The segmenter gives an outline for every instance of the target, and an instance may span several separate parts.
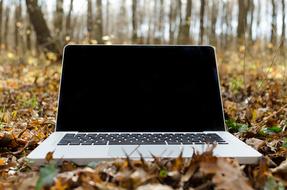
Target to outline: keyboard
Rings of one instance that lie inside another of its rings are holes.
[[[59,141],[58,145],[177,145],[200,144],[214,144],[212,143],[221,144],[229,144],[215,133],[118,133],[120,134],[112,133],[68,133]]]

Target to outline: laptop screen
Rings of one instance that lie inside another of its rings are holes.
[[[110,46],[84,45],[72,45],[65,47],[57,122],[57,131],[129,132],[184,132],[212,130],[224,130],[224,122],[219,88],[214,49],[207,46],[150,46],[114,45]]]

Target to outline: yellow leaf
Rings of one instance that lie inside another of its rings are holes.
[[[6,164],[6,158],[2,158],[4,157],[0,158],[0,166],[2,166]]]

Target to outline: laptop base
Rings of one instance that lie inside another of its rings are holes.
[[[53,157],[59,164],[63,161],[66,160],[74,162],[79,165],[85,165],[93,161],[100,161],[109,160],[117,158],[126,158],[127,156],[132,159],[140,159],[141,156],[148,160],[152,159],[155,156],[174,158],[178,156],[182,151],[182,156],[188,158],[192,157],[194,151],[201,153],[207,150],[210,145],[206,144],[178,145],[66,145],[68,146],[57,145],[64,135],[72,132],[54,132],[33,151],[28,157],[28,158],[37,165],[41,165],[45,163],[45,157],[48,152],[54,152]],[[262,155],[252,148],[244,143],[228,132],[222,131],[212,131],[203,133],[216,133],[225,140],[228,144],[217,144],[213,151],[215,156],[236,158],[241,164],[256,164]]]

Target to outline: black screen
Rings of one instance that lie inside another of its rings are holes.
[[[114,45],[110,46],[84,45],[70,45],[65,48],[60,93],[59,107],[57,121],[57,131],[105,131],[109,132],[118,131],[126,132],[141,131],[158,131],[162,132],[173,131],[184,132],[210,130],[224,130],[224,122],[215,59],[214,48],[206,46],[148,46]]]

